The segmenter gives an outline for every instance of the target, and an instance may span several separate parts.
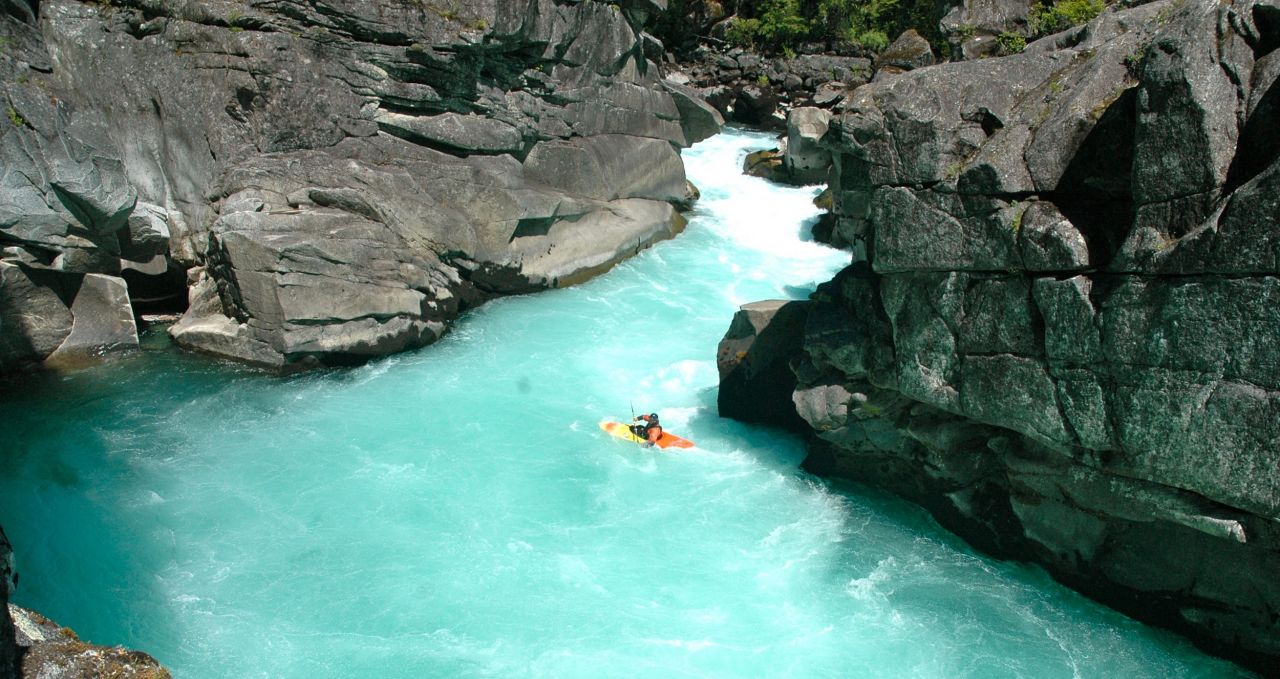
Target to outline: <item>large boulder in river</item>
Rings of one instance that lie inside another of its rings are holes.
[[[832,167],[831,153],[821,142],[827,131],[831,115],[829,111],[812,107],[800,107],[789,112],[787,118],[787,132],[776,147],[751,152],[744,158],[743,173],[781,183],[802,186],[825,182]]]
[[[566,285],[586,278],[681,228],[686,183],[677,149],[714,133],[723,122],[694,92],[661,80],[660,47],[643,30],[664,2],[592,3],[498,0],[441,10],[428,4],[342,0],[322,8],[290,4],[228,7],[214,0],[169,3],[129,0],[107,4],[49,0],[38,13],[13,11],[0,16],[9,37],[2,65],[12,124],[0,132],[0,151],[12,171],[0,194],[0,229],[8,246],[2,259],[25,270],[46,269],[79,276],[149,272],[148,286],[172,284],[174,270],[191,269],[190,310],[172,334],[186,347],[284,369],[320,363],[342,363],[433,341],[459,312],[491,296]],[[47,305],[49,321],[39,337],[21,335],[34,316],[0,317],[5,346],[34,345],[27,353],[6,351],[0,365],[48,358],[64,312]],[[173,293],[149,288],[147,298],[164,299]],[[11,293],[30,302],[40,295]]]
[[[805,301],[770,300],[744,305],[735,315],[717,350],[717,364],[720,375],[720,386],[717,401],[719,416],[794,429],[801,429],[804,423],[791,405],[791,397],[796,385],[796,377],[788,363],[800,349],[808,309]]]
[[[79,364],[86,359],[137,346],[138,338],[134,315],[125,283],[120,277],[97,274],[70,273],[29,263],[0,261],[0,345],[0,365],[14,365],[25,361],[45,359],[64,366]]]
[[[791,183],[802,185],[824,183],[831,168],[831,156],[829,150],[822,146],[821,141],[827,131],[831,116],[829,111],[813,107],[802,107],[791,110],[787,117],[787,141],[784,158],[785,171]]]
[[[825,138],[836,164],[831,183],[839,239],[853,244],[860,260],[814,295],[793,399],[818,438],[807,467],[876,483],[921,501],[943,522],[988,549],[1041,562],[1057,577],[1136,616],[1183,631],[1201,644],[1262,669],[1280,661],[1280,530],[1280,421],[1274,416],[1280,399],[1280,250],[1277,239],[1280,144],[1274,130],[1280,7],[1270,0],[1156,2],[1104,13],[1089,24],[1038,41],[1016,56],[945,64],[882,77],[854,91]]]

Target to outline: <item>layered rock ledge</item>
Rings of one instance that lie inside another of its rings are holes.
[[[1137,617],[1179,630],[1207,648],[1269,673],[1280,659],[1280,361],[1280,260],[1275,228],[1280,221],[1280,139],[1275,129],[1280,9],[1274,1],[1176,0],[1105,13],[1086,26],[1040,40],[1016,56],[944,64],[879,79],[852,92],[822,141],[832,153],[836,240],[854,245],[854,263],[808,301],[805,331],[790,355],[798,381],[792,400],[815,439],[806,467],[816,472],[861,479],[918,500],[948,526],[993,553],[1042,562],[1057,578]]]
[[[1,61],[9,122],[0,134],[6,176],[0,194],[0,369],[31,361],[73,360],[138,343],[134,314],[141,302],[170,299],[170,310],[190,306],[171,334],[182,346],[286,371],[317,364],[341,364],[432,342],[464,310],[490,297],[573,284],[682,229],[680,211],[690,194],[677,150],[718,131],[723,119],[693,92],[661,78],[661,45],[644,27],[666,4],[658,0],[429,3],[160,0],[50,1],[0,4]]]

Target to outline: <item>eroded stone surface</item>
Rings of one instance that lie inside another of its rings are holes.
[[[0,187],[0,230],[7,246],[2,259],[29,274],[38,268],[74,275],[119,275],[122,270],[194,270],[190,310],[172,334],[185,347],[283,369],[344,362],[432,342],[462,310],[493,295],[542,289],[585,279],[681,227],[673,208],[689,201],[678,148],[717,132],[723,120],[693,91],[662,80],[661,46],[643,31],[664,2],[576,3],[488,0],[445,9],[426,3],[284,2],[227,9],[214,0],[159,4],[145,0],[103,3],[52,0],[35,13],[11,12],[0,17],[6,32],[5,91],[12,104],[10,122],[0,133],[5,182]],[[17,273],[7,276],[6,298],[48,307],[47,319],[25,336],[34,314],[0,317],[0,368],[48,358],[74,299],[59,291],[61,309],[17,288]],[[74,327],[108,326],[108,317],[90,319],[86,300]],[[74,346],[90,344],[73,329]]]

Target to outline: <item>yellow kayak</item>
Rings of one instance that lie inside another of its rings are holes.
[[[645,440],[635,435],[626,423],[606,421],[600,423],[601,429],[616,437],[637,443],[644,444]],[[659,448],[691,448],[695,446],[693,442],[664,431],[656,443]]]

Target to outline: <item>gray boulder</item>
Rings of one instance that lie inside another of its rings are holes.
[[[691,145],[719,133],[723,127],[725,121],[719,110],[705,100],[693,89],[670,79],[664,79],[661,84],[670,94],[680,113],[685,145]]]
[[[126,285],[120,277],[97,274],[72,274],[45,268],[0,261],[0,366],[10,368],[26,363],[48,361],[50,365],[66,367],[82,364],[86,360],[133,348],[138,344],[137,328]]]
[[[170,216],[168,211],[160,206],[138,202],[127,219],[127,229],[120,231],[121,258],[136,263],[149,262],[158,256],[164,256],[169,252],[170,232],[169,224]]]
[[[69,335],[45,360],[49,365],[72,365],[87,358],[100,357],[111,352],[136,348],[138,344],[138,334],[126,284],[121,278],[96,274],[86,274],[82,279],[70,308],[73,323]]]
[[[717,350],[717,363],[721,384],[717,404],[720,416],[795,429],[800,428],[802,424],[791,401],[797,379],[788,364],[800,347],[808,310],[806,302],[771,300],[744,305],[737,313]]]
[[[876,71],[899,72],[931,65],[937,61],[928,40],[913,29],[909,29],[898,36],[892,44],[877,55],[873,62],[873,67]]]
[[[0,260],[0,326],[0,366],[10,368],[25,362],[40,361],[55,351],[71,333],[73,321],[71,312],[58,293],[62,287],[56,274]]]
[[[430,343],[439,337],[457,314],[490,296],[557,287],[585,280],[659,239],[673,236],[684,224],[671,204],[685,200],[686,180],[677,154],[667,141],[618,135],[538,143],[523,164],[508,155],[459,158],[393,138],[347,141],[328,151],[255,159],[236,168],[224,177],[222,214],[210,229],[208,263],[185,318],[169,332],[183,346],[288,370],[324,363],[343,363]],[[421,211],[424,201],[437,209]]]
[[[751,176],[758,177],[781,183],[787,183],[789,178],[784,164],[785,152],[784,148],[771,148],[750,152],[744,157],[743,166],[743,173]],[[785,139],[779,146],[785,148]]]
[[[790,110],[787,117],[787,142],[784,160],[786,171],[792,182],[799,184],[813,184],[825,182],[831,166],[830,151],[821,145],[821,139],[826,134],[831,116],[829,111],[812,107],[802,107]]]
[[[630,198],[675,202],[683,201],[685,190],[685,174],[680,158],[672,146],[664,141],[623,135],[601,135],[593,137],[543,142],[535,146],[524,163],[523,171],[525,179],[535,185],[550,187],[572,195],[602,201]]]

